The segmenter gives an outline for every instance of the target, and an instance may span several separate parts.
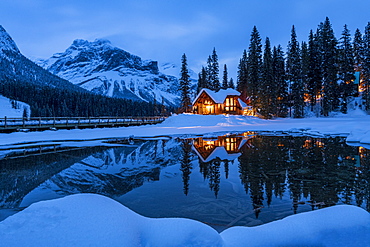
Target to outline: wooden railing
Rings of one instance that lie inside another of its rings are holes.
[[[5,117],[0,119],[0,132],[7,132],[20,131],[35,130],[58,129],[88,128],[113,127],[126,126],[130,126],[162,123],[166,117],[156,116],[154,117],[87,117],[51,117],[23,118],[9,118]]]

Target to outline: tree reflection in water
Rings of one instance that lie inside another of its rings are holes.
[[[222,230],[231,225],[256,225],[282,218],[290,214],[344,203],[358,205],[370,211],[370,151],[362,147],[348,146],[342,137],[320,138],[287,135],[269,136],[246,132],[239,135],[234,135],[180,139],[170,138],[137,141],[132,145],[113,147],[92,147],[58,153],[39,154],[34,156],[0,159],[0,220],[5,218],[2,213],[9,209],[19,210],[33,202],[79,193],[99,193],[113,198],[141,214],[150,217],[184,217],[218,224]]]
[[[246,140],[245,136],[226,136],[214,138],[197,138],[193,140],[193,149],[198,156],[200,171],[209,182],[209,186],[217,198],[220,187],[220,167],[223,163],[225,167],[225,177],[228,178],[228,165],[237,156],[240,178],[246,192],[250,197],[256,218],[265,206],[270,206],[273,196],[281,199],[288,188],[294,214],[300,205],[310,205],[312,209],[330,206],[341,203],[362,206],[366,202],[366,209],[370,211],[369,205],[370,183],[370,152],[366,148],[349,146],[345,143],[345,139],[340,137],[321,138],[284,136],[269,136],[257,135],[247,139],[246,143],[242,142]],[[234,144],[229,144],[231,139]]]

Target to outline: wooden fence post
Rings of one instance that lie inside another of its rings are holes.
[[[4,120],[4,128],[7,128],[7,117],[5,115]]]

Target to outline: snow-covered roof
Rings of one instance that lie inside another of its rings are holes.
[[[248,105],[239,98],[238,101],[240,105],[243,109],[248,107]]]
[[[220,104],[224,103],[224,102],[228,95],[229,96],[240,96],[240,92],[239,92],[234,89],[229,88],[227,89],[222,89],[217,92],[211,90],[206,88],[203,88],[196,97],[192,103],[193,104],[195,104],[196,100],[200,97],[200,95],[204,92],[209,95],[214,102],[218,104]]]

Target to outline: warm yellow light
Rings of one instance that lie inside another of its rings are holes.
[[[316,146],[320,147],[324,147],[324,143],[321,142],[321,141],[317,141],[315,142]]]
[[[306,148],[307,149],[312,147],[312,141],[310,140],[305,140],[305,142],[303,146],[303,148]]]

